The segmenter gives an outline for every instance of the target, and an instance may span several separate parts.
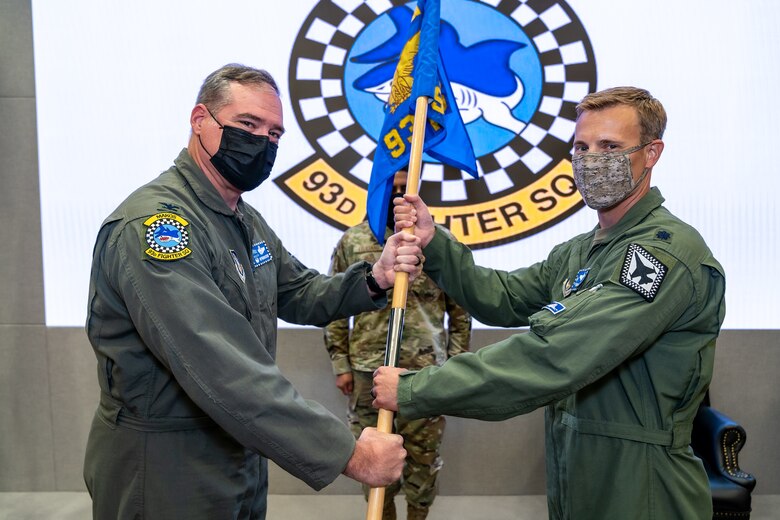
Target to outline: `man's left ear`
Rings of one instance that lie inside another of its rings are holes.
[[[647,151],[645,167],[648,168],[652,168],[659,160],[664,148],[664,143],[661,139],[656,139],[647,145]]]

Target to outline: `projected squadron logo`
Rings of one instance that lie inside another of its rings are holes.
[[[437,222],[446,225],[461,241],[473,248],[484,248],[530,236],[568,217],[584,205],[573,183],[570,160],[576,103],[596,86],[596,64],[586,32],[572,9],[563,1],[528,2],[521,0],[503,0],[498,7],[468,0],[451,0],[441,3],[440,51],[461,115],[475,150],[480,175],[478,179],[424,155],[420,192]],[[289,85],[296,120],[316,153],[274,181],[303,208],[342,230],[364,220],[367,187],[394,71],[412,13],[413,3],[376,4],[375,2],[320,1],[301,27],[291,56]]]

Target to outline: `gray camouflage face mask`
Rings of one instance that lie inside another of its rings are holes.
[[[617,152],[575,154],[572,159],[572,163],[575,183],[586,205],[595,210],[611,207],[626,199],[633,192],[646,176],[648,169],[644,169],[639,179],[634,183],[631,167],[630,154],[643,148],[650,142]]]

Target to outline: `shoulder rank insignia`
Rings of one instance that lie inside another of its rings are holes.
[[[170,212],[175,212],[179,210],[180,209],[177,205],[173,203],[163,202],[159,202],[160,206],[160,207],[159,211]]]
[[[144,251],[147,255],[158,260],[168,261],[182,259],[193,252],[188,246],[189,242],[188,222],[178,215],[171,213],[158,213],[148,218],[143,224],[148,227],[144,236],[149,247]]]
[[[661,284],[668,270],[666,266],[645,249],[637,244],[630,244],[625,257],[621,271],[620,279],[620,283],[641,295],[646,301],[651,302],[655,299]]]

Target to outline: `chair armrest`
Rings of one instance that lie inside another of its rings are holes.
[[[702,459],[707,469],[719,475],[752,491],[756,483],[754,476],[741,470],[738,461],[738,453],[746,443],[746,434],[743,427],[724,414],[708,406],[700,406],[694,421],[691,444],[696,455]]]

